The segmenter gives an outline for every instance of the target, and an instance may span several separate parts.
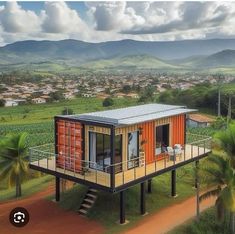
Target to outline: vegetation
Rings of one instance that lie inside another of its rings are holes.
[[[31,179],[26,181],[23,183],[22,184],[22,194],[21,198],[28,196],[45,188],[46,188],[51,181],[54,177],[50,175],[45,175],[47,176],[43,176],[35,178],[31,178]],[[0,189],[0,201],[3,201],[16,198],[15,197],[15,189],[13,188],[10,188],[6,189]]]
[[[221,223],[221,222],[217,220],[216,215],[215,208],[211,208],[201,214],[200,216],[200,220],[199,222],[195,220],[191,220],[185,224],[178,227],[170,232],[169,234],[205,234],[203,233],[210,234],[229,234],[230,232],[229,228],[225,223]]]
[[[73,109],[72,108],[64,107],[64,108],[61,113],[63,115],[70,115],[74,114]]]
[[[103,103],[103,107],[108,107],[114,105],[114,102],[112,98],[108,97],[104,99]]]
[[[5,105],[5,100],[1,99],[0,100],[0,107],[4,107]]]
[[[152,102],[155,100],[154,92],[154,88],[151,86],[147,86],[143,91],[141,94],[141,95],[138,101],[141,103]]]
[[[205,181],[209,186],[213,186],[208,190],[200,196],[200,201],[206,199],[211,196],[217,196],[216,203],[215,203],[217,210],[217,217],[219,221],[224,221],[225,223],[229,221],[224,218],[229,216],[225,214],[229,213],[230,217],[230,221],[231,231],[233,234],[235,230],[234,222],[235,202],[235,174],[233,168],[231,167],[230,160],[226,157],[214,154],[208,157],[206,166],[203,167]]]
[[[158,98],[158,101],[162,103],[186,105],[187,107],[203,109],[204,110],[210,111],[210,113],[217,114],[218,87],[212,85],[208,83],[203,83],[195,86],[189,89],[185,90],[169,89],[166,91],[161,93]],[[222,115],[226,116],[228,112],[228,108],[229,94],[235,94],[235,84],[230,84],[228,85],[224,85],[221,89],[221,111]],[[232,102],[232,117],[235,117],[235,103]]]
[[[0,108],[0,130],[3,125],[16,124],[20,124],[39,123],[41,124],[47,122],[52,121],[54,116],[61,114],[61,110],[65,107],[73,109],[76,114],[89,112],[103,110],[104,108],[102,104],[103,99],[91,98],[77,98],[72,100],[63,100],[59,102],[48,103],[42,104],[32,105],[20,106],[12,107]],[[135,99],[125,98],[117,98],[112,100],[114,100],[114,104],[112,108],[124,107],[137,104],[137,101]],[[23,118],[26,114],[27,116]]]
[[[28,173],[28,164],[26,151],[27,149],[26,142],[27,134],[25,133],[20,133],[22,134],[9,135],[2,139],[0,143],[0,180],[3,180],[7,178],[9,186],[15,185],[16,187],[16,197],[20,197],[22,193],[21,190],[21,183]]]

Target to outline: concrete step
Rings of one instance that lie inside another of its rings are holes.
[[[88,191],[94,192],[97,193],[98,191],[98,190],[91,188],[90,187]]]
[[[90,209],[91,207],[91,205],[84,203],[80,206],[83,207]]]
[[[87,210],[81,208],[81,210],[80,208],[78,212],[83,215],[86,215],[87,214]]]
[[[96,195],[89,193],[87,193],[86,196],[96,199],[98,197]]]
[[[90,198],[85,198],[84,201],[85,201],[92,204],[94,203],[94,200],[88,199]]]

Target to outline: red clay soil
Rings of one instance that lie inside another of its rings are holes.
[[[78,215],[77,213],[70,211],[66,211],[62,209],[55,203],[44,199],[46,195],[47,196],[54,193],[54,187],[55,186],[51,185],[43,191],[39,192],[35,194],[30,197],[18,200],[9,201],[9,202],[0,203],[0,233],[3,234],[73,234],[77,233],[86,234],[100,234],[104,232],[104,228],[98,223],[94,221],[91,221]],[[21,228],[17,228],[11,225],[8,218],[10,212],[13,208],[21,206],[27,209],[30,215],[30,221],[26,226]]]
[[[196,211],[196,201],[195,196],[191,198],[186,200],[181,203],[170,206],[171,207],[164,208],[157,213],[144,217],[135,227],[124,232],[126,234],[141,234],[145,233],[150,234],[163,234],[168,232],[179,225],[183,224],[186,221],[194,217],[195,217]],[[214,198],[210,198],[200,203],[200,211],[202,211],[214,205],[215,204],[215,200]]]

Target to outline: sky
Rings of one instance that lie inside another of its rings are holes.
[[[0,46],[17,41],[28,40],[51,40],[74,39],[92,42],[111,41],[116,40],[129,39],[151,41],[165,41],[195,39],[228,38],[235,38],[235,2],[224,2],[220,1],[214,2],[180,2],[178,1],[168,2],[92,2],[9,2],[0,2]]]

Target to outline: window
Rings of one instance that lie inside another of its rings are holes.
[[[128,133],[128,169],[135,167],[137,167],[139,164],[139,133],[138,131],[134,131],[136,132]]]
[[[121,171],[122,171],[122,162],[121,164],[122,160],[122,135],[116,135],[115,138],[115,164],[117,164],[115,168],[115,172],[117,173]]]
[[[111,164],[111,152],[110,147],[111,143],[111,139],[110,135],[92,132],[89,132],[89,155],[90,167],[95,169],[104,171],[108,172],[110,170],[108,166]],[[122,169],[122,163],[121,165],[122,159],[122,137],[121,135],[117,135],[116,137],[115,135],[115,156],[114,163],[120,163],[116,166],[115,171],[119,173]]]
[[[166,147],[169,146],[169,124],[167,124],[165,125],[157,126],[156,129],[156,147],[155,154],[157,155],[162,153],[166,151]]]

